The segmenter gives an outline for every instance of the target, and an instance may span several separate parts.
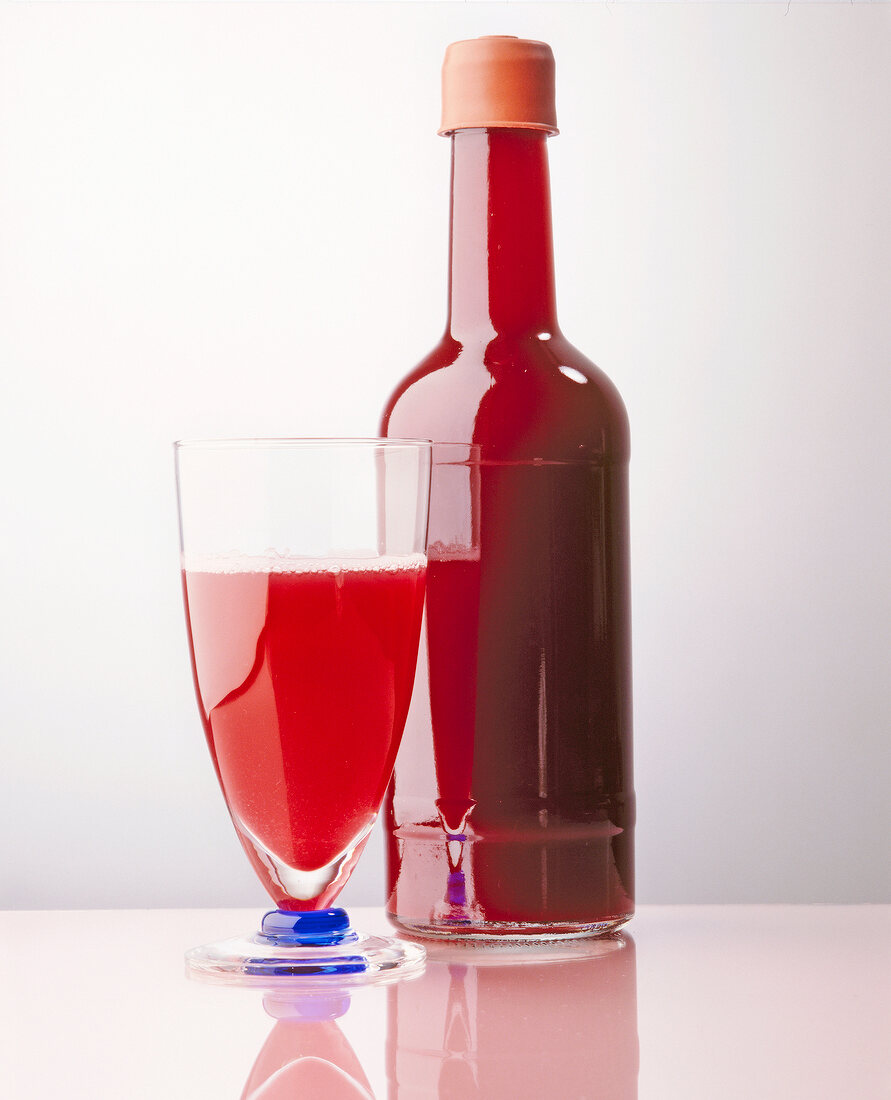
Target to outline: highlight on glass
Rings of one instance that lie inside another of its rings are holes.
[[[353,981],[377,980],[423,967],[424,952],[420,946],[353,930],[343,909],[331,907],[358,860],[379,811],[401,739],[412,690],[424,600],[431,445],[425,441],[365,439],[272,439],[181,442],[175,444],[183,588],[196,694],[211,757],[236,833],[255,872],[276,905],[253,934],[193,949],[186,956],[189,973],[213,980],[247,980],[300,974],[305,980],[333,975]]]

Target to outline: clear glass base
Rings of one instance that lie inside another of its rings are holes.
[[[293,979],[293,984],[301,990],[322,989],[334,983],[339,987],[392,981],[422,972],[426,953],[421,945],[355,931],[350,926],[344,909],[329,909],[302,913],[274,910],[264,915],[259,932],[193,948],[185,955],[186,971],[189,978],[220,984],[267,986],[279,979]]]
[[[421,922],[405,918],[397,914],[387,913],[389,920],[406,933],[412,936],[461,941],[504,941],[528,943],[541,943],[559,940],[604,936],[616,931],[630,920],[633,914],[627,913],[606,921],[592,922],[533,923],[437,919],[436,915],[428,921]]]

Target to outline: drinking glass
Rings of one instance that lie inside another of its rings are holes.
[[[424,952],[416,945],[353,931],[344,910],[331,907],[356,863],[380,809],[402,735],[413,684],[424,596],[431,445],[418,440],[275,439],[180,442],[175,445],[184,596],[196,693],[212,760],[236,833],[254,869],[277,907],[264,915],[258,933],[193,949],[186,956],[189,973],[211,979],[246,980],[292,975],[336,975],[360,982],[422,967]]]

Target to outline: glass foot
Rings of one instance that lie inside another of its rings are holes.
[[[264,915],[259,932],[190,949],[185,957],[187,975],[195,979],[223,984],[268,985],[270,979],[291,978],[304,989],[329,984],[335,979],[340,985],[366,984],[391,981],[421,972],[426,954],[420,945],[352,930],[343,908],[304,912],[273,910]]]

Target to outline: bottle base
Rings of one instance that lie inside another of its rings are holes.
[[[497,921],[446,921],[433,918],[422,921],[387,912],[388,919],[399,929],[409,935],[423,938],[444,939],[455,941],[542,943],[608,935],[626,924],[633,915],[632,911],[604,921],[588,922],[574,921],[543,923]]]

